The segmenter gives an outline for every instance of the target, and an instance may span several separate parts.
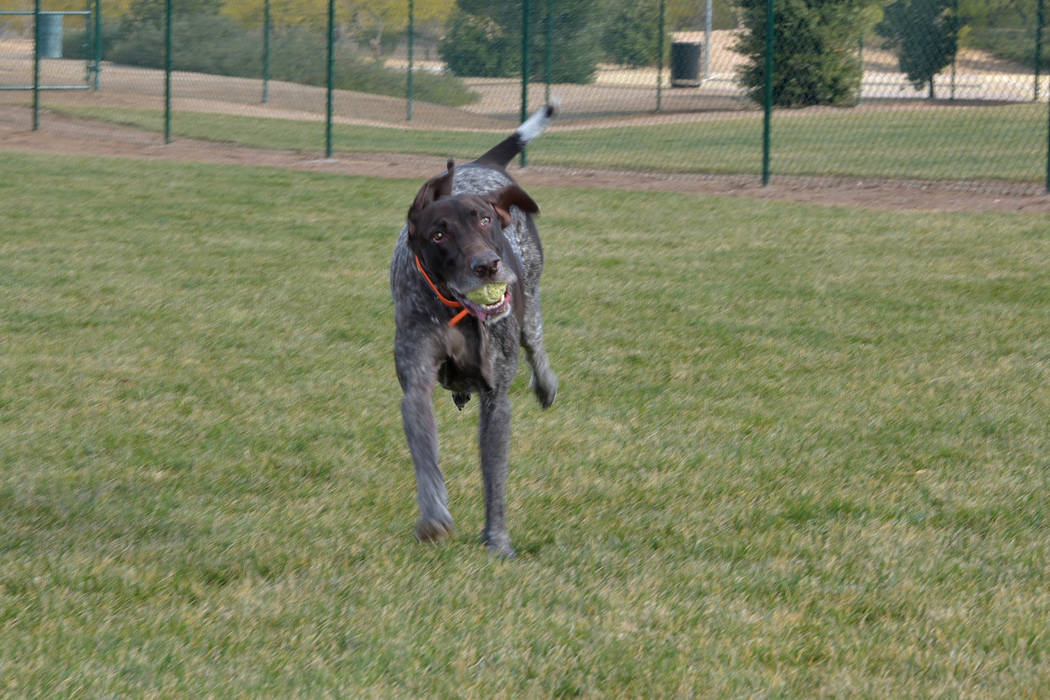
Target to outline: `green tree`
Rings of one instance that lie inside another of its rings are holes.
[[[918,90],[928,84],[930,100],[934,98],[934,76],[953,61],[958,48],[959,22],[953,7],[953,0],[897,0],[885,8],[884,18],[876,27],[876,31],[887,39],[883,48],[896,49],[900,68]]]
[[[458,0],[448,22],[446,37],[439,43],[438,52],[456,75],[494,76],[508,77],[520,73],[523,0]],[[551,77],[553,82],[589,83],[593,80],[600,52],[599,45],[601,28],[598,22],[599,9],[594,0],[553,0],[552,70]],[[547,8],[545,0],[533,0],[530,4],[530,53],[529,72],[531,79],[542,80],[545,76],[545,19]]]
[[[796,107],[815,105],[855,105],[859,92],[861,68],[856,48],[863,21],[861,11],[870,0],[777,0],[774,18],[774,69],[772,77],[773,101],[777,106]],[[739,73],[751,99],[761,102],[765,77],[765,52],[766,0],[740,0],[745,29],[735,49],[748,59]]]

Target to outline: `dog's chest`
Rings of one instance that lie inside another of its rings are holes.
[[[438,380],[445,389],[455,392],[473,392],[490,389],[493,385],[491,372],[492,362],[488,332],[482,329],[476,319],[470,318],[455,326],[447,328],[444,335],[445,357],[439,368]]]
[[[469,393],[492,390],[512,380],[516,364],[513,360],[519,349],[517,338],[520,333],[519,321],[514,313],[492,324],[481,324],[473,317],[444,330],[444,344],[445,356],[439,367],[438,378],[440,385],[449,391]]]

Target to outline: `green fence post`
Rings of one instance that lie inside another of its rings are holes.
[[[951,58],[951,72],[950,101],[956,100],[957,74],[958,40],[960,23],[959,20],[959,4],[958,0],[953,0],[952,11],[952,31],[955,44]]]
[[[1034,93],[1033,101],[1039,101],[1041,69],[1042,55],[1043,32],[1045,21],[1045,5],[1044,0],[1039,0],[1037,4],[1037,17],[1035,47]]]
[[[33,66],[33,107],[32,130],[36,131],[39,127],[39,55],[40,33],[40,0],[34,0],[34,43]]]
[[[658,64],[656,112],[661,111],[662,105],[662,78],[664,47],[665,11],[665,4],[664,0],[660,0],[659,4],[658,19]]]
[[[92,61],[94,41],[93,34],[94,29],[91,15],[93,4],[93,0],[86,0],[85,3],[85,33],[82,48],[85,58],[85,83],[90,86],[91,84],[91,76],[93,68]]]
[[[762,175],[762,186],[768,186],[770,178],[771,121],[773,97],[774,41],[774,0],[767,0],[766,11],[766,36],[764,78],[764,101]]]
[[[329,0],[328,5],[327,32],[327,58],[326,81],[327,88],[326,115],[325,158],[332,158],[332,136],[333,102],[334,64],[334,0]]]
[[[524,122],[527,117],[528,103],[528,86],[530,55],[529,51],[530,37],[530,20],[531,16],[529,0],[523,0],[523,9],[522,40],[521,87],[520,121]],[[523,167],[527,165],[526,149],[522,148],[520,162]]]
[[[1042,52],[1041,48],[1043,37],[1043,29],[1046,21],[1045,8],[1045,0],[1039,0],[1037,7],[1037,27],[1035,61],[1035,75],[1034,100],[1038,101],[1039,97],[1040,64],[1042,59]],[[1045,190],[1050,195],[1050,99],[1048,99],[1047,134],[1046,173]]]
[[[545,28],[545,55],[544,59],[545,87],[545,104],[550,104],[551,94],[551,79],[553,31],[552,11],[553,0],[547,0],[546,5]]]
[[[102,15],[101,0],[94,0],[94,21],[95,25],[94,40],[94,61],[93,90],[98,91],[99,87],[103,46],[102,25]]]
[[[409,0],[409,5],[408,44],[407,96],[406,105],[406,120],[411,121],[413,117],[414,88],[413,79],[414,47],[414,0]]]
[[[271,7],[270,0],[265,0],[264,7],[263,49],[263,70],[262,103],[268,103],[269,97],[268,85],[270,78],[270,59]]]
[[[704,81],[710,80],[711,76],[710,69],[711,43],[711,39],[713,28],[713,5],[712,0],[706,0],[705,13],[705,37],[703,50],[704,68]]]
[[[171,143],[171,84],[172,62],[172,0],[165,0],[165,104],[164,127],[164,140],[165,144]]]

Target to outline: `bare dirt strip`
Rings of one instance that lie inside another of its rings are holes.
[[[775,177],[768,187],[763,187],[756,176],[706,176],[629,172],[532,166],[512,170],[517,178],[526,186],[652,190],[725,195],[893,210],[960,211],[1011,211],[1050,212],[1050,195],[1043,193],[986,191],[974,183],[907,182],[829,178]],[[393,153],[341,153],[334,159],[325,159],[321,153],[252,148],[231,144],[181,138],[166,146],[158,134],[130,127],[77,118],[42,110],[40,130],[31,131],[31,113],[26,106],[0,103],[0,150],[103,157],[231,164],[344,174],[422,180],[443,169],[445,158]],[[449,154],[467,159],[476,154]]]

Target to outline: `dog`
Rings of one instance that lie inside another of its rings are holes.
[[[534,218],[540,208],[506,171],[506,165],[549,126],[557,108],[549,104],[529,117],[516,131],[480,157],[458,168],[449,159],[446,172],[427,181],[416,195],[395,246],[390,273],[396,327],[394,349],[396,372],[403,394],[401,406],[404,431],[414,465],[420,516],[414,531],[420,541],[437,541],[454,533],[444,478],[438,463],[438,435],[431,397],[437,384],[450,391],[459,410],[476,394],[480,403],[479,438],[486,518],[481,540],[493,554],[511,558],[515,553],[505,523],[505,491],[511,419],[508,389],[516,373],[522,347],[532,370],[532,389],[543,409],[553,405],[559,384],[544,347],[538,282],[543,268],[543,251]]]

